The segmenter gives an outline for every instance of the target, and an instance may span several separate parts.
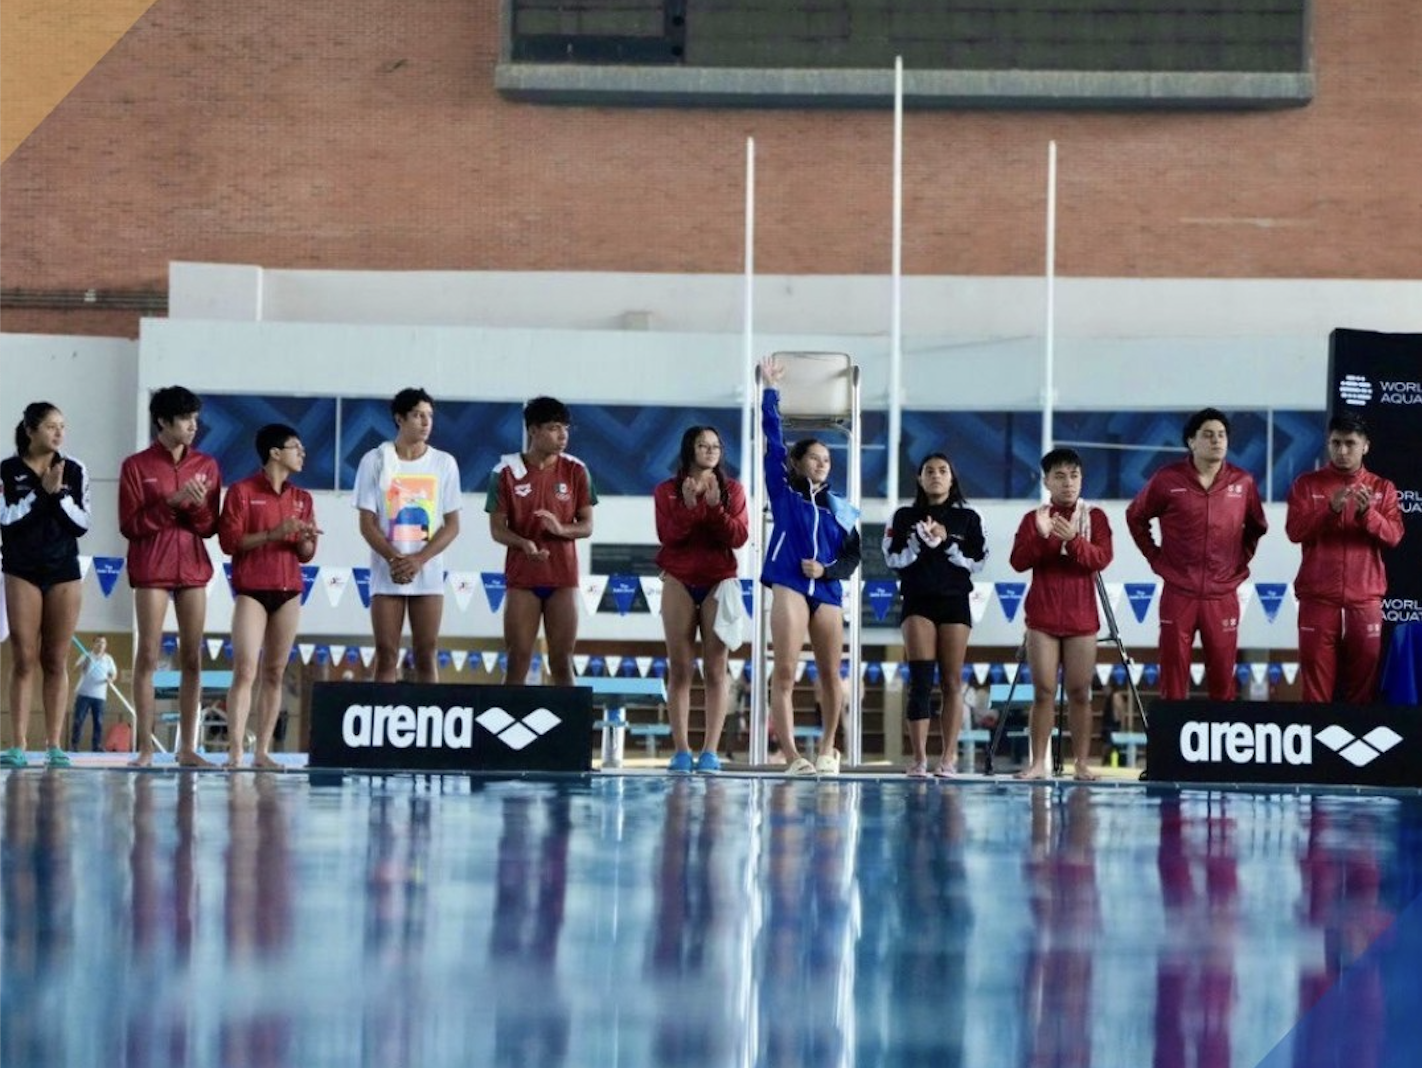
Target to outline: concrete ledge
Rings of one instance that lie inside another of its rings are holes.
[[[841,69],[762,69],[611,66],[501,62],[495,69],[495,87],[508,99],[553,104],[588,105],[878,108],[893,106],[893,73],[889,70]],[[1263,109],[1305,106],[1314,98],[1313,73],[986,71],[911,71],[905,72],[905,105],[920,108],[980,108]]]

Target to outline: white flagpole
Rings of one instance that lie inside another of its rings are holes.
[[[1044,455],[1054,447],[1054,431],[1053,422],[1055,398],[1054,376],[1055,308],[1055,236],[1056,214],[1056,141],[1049,141],[1047,197],[1046,238],[1046,304],[1044,376],[1042,398],[1042,433],[1041,451]],[[1047,496],[1043,485],[1043,500]]]
[[[892,194],[891,310],[889,370],[887,481],[885,486],[889,513],[897,506],[901,433],[902,365],[902,192],[903,140],[903,62],[901,55],[895,59]]]
[[[758,481],[756,470],[758,458],[752,456],[753,440],[753,426],[758,404],[753,326],[754,289],[755,177],[755,146],[753,137],[748,137],[746,142],[743,307],[743,358],[742,379],[743,401],[741,435],[741,481],[749,496],[753,483]],[[743,564],[756,560],[756,535],[754,530],[743,554]]]

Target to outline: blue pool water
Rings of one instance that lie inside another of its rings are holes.
[[[1422,798],[1101,786],[627,775],[494,780],[464,777],[28,770],[0,775],[3,953],[0,1064],[151,1066],[509,1066],[826,1065],[1017,1066],[1417,1066],[1422,1054]]]

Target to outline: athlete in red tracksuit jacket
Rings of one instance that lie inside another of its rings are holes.
[[[1365,422],[1357,415],[1345,414],[1331,420],[1328,427],[1329,466],[1298,476],[1290,490],[1285,530],[1290,540],[1302,545],[1302,562],[1294,584],[1299,603],[1299,653],[1304,701],[1331,702],[1337,690],[1343,702],[1360,704],[1373,700],[1381,655],[1382,599],[1388,585],[1381,550],[1399,545],[1404,531],[1396,487],[1392,482],[1366,470],[1362,464],[1370,444]]]
[[[1133,539],[1163,584],[1159,608],[1160,632],[1160,693],[1165,700],[1188,697],[1191,649],[1196,631],[1201,635],[1209,696],[1216,700],[1232,700],[1235,695],[1235,668],[1239,614],[1238,587],[1249,575],[1248,565],[1268,525],[1254,480],[1246,471],[1226,462],[1229,425],[1226,415],[1210,407],[1193,414],[1182,435],[1191,458],[1158,469],[1128,507],[1125,520]],[[1155,543],[1150,520],[1160,521],[1160,543]]]

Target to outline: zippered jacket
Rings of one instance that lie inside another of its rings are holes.
[[[1286,533],[1290,540],[1302,545],[1302,562],[1293,586],[1298,599],[1347,607],[1379,603],[1387,589],[1387,577],[1381,550],[1398,546],[1404,533],[1396,486],[1392,482],[1363,468],[1349,475],[1330,466],[1298,476],[1291,488],[1287,504]],[[1329,500],[1339,488],[1359,483],[1369,486],[1373,495],[1371,504],[1360,516],[1350,499],[1339,514],[1333,511]]]
[[[172,589],[207,585],[214,571],[204,540],[216,533],[222,476],[213,457],[189,447],[175,464],[168,449],[156,440],[150,447],[125,459],[120,469],[119,504],[119,530],[129,542],[127,564],[130,586]],[[167,502],[180,486],[199,474],[206,474],[208,491],[202,504],[174,509]]]

